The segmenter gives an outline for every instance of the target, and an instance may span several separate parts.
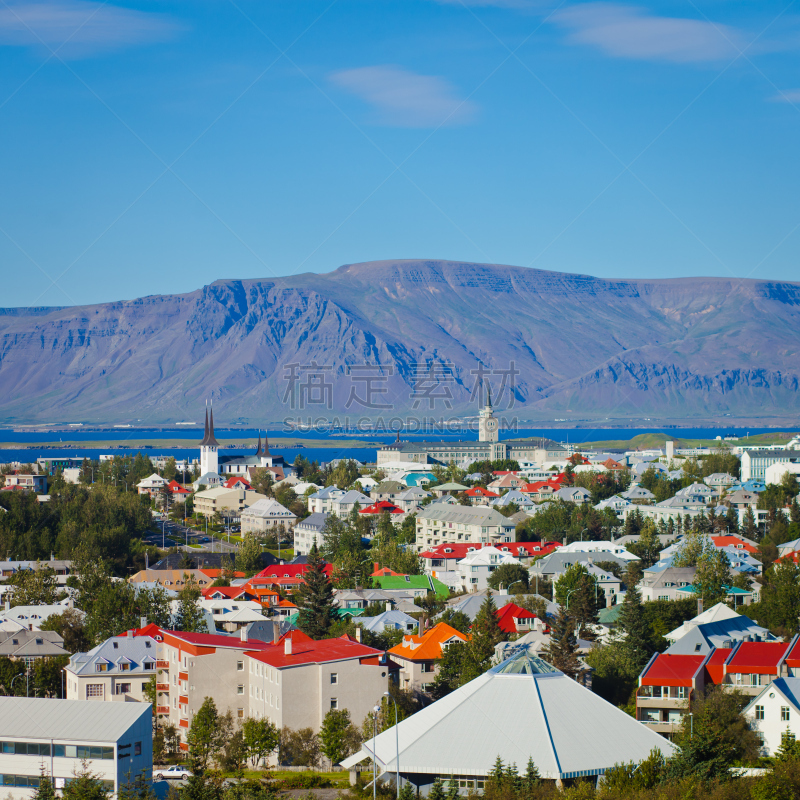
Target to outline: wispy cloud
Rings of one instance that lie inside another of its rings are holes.
[[[0,45],[59,49],[59,55],[66,57],[83,57],[131,45],[170,39],[179,28],[174,21],[162,14],[154,14],[86,0],[64,0],[47,2],[19,2],[0,4]]]
[[[790,90],[779,90],[779,94],[776,95],[769,98],[769,102],[778,102],[794,104],[800,104],[800,89],[794,89]]]
[[[470,101],[460,99],[454,87],[445,78],[415,73],[395,65],[377,65],[331,73],[329,78],[335,85],[360,98],[371,106],[375,114],[374,120],[376,124],[404,127],[434,127],[440,125],[455,125],[469,123],[477,114],[477,105]]]
[[[551,21],[569,32],[568,41],[574,44],[594,46],[612,57],[682,63],[714,61],[734,57],[744,45],[740,32],[728,26],[697,19],[655,16],[641,8],[609,3],[588,3],[563,9],[552,16]]]

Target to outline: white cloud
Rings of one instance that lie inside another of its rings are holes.
[[[794,104],[800,104],[800,89],[794,89],[792,90],[780,90],[779,94],[769,98],[769,102],[778,102]]]
[[[727,26],[696,19],[651,16],[646,10],[635,7],[602,2],[572,6],[554,14],[550,20],[568,31],[568,41],[572,43],[593,46],[613,57],[682,63],[710,61],[735,57],[744,46],[740,32]]]
[[[81,57],[134,44],[166,40],[175,33],[177,27],[167,16],[138,11],[86,0],[52,0],[48,2],[19,2],[0,5],[0,45],[32,46],[47,52],[51,49],[66,57]]]
[[[441,77],[417,74],[395,65],[377,65],[332,73],[329,78],[335,85],[353,94],[372,106],[377,124],[405,127],[435,127],[439,125],[455,125],[468,123],[476,116],[477,104],[459,98],[453,86]]]

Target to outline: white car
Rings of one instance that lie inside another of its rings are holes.
[[[177,765],[173,765],[165,769],[154,769],[153,774],[153,779],[172,780],[185,780],[192,775],[191,771],[183,767]]]

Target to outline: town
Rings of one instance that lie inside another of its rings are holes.
[[[477,442],[387,443],[370,463],[338,458],[322,465],[299,456],[290,464],[271,452],[266,432],[252,455],[222,455],[209,407],[197,459],[106,457],[4,465],[0,499],[0,720],[0,776],[10,797],[162,797],[270,796],[283,789],[337,786],[343,791],[440,799],[470,794],[516,799],[579,791],[635,796],[665,782],[734,781],[760,792],[800,770],[800,584],[800,436],[780,446],[746,446],[720,440],[717,447],[604,452],[541,440],[500,440],[489,396],[481,409]]]

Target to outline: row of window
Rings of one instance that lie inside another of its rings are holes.
[[[755,720],[765,720],[765,709],[763,705],[755,705]],[[790,721],[790,707],[780,706],[780,721]]]
[[[71,745],[63,745],[55,744],[52,753],[53,757],[63,757],[85,759],[93,759],[114,760],[114,747]],[[47,744],[27,742],[2,742],[2,753],[7,754],[22,755],[51,756],[51,745]]]

